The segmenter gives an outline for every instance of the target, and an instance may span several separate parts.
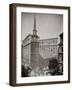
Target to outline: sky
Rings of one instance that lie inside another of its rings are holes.
[[[21,16],[21,41],[25,39],[24,38],[29,34],[32,34],[33,33],[34,21],[34,15],[36,18],[36,25],[37,33],[40,38],[40,39],[44,39],[55,38],[59,36],[59,34],[63,32],[63,15],[58,14],[60,15],[56,14],[43,14],[35,13],[37,14],[33,13],[22,13]]]

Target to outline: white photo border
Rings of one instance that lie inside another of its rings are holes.
[[[16,23],[17,21],[16,26],[16,32],[17,30],[16,37],[16,81],[17,85],[19,83],[32,83],[45,82],[49,82],[64,81],[68,81],[68,10],[66,9],[56,9],[50,8],[52,9],[48,8],[41,8],[27,7],[16,7]],[[64,72],[63,70],[64,74],[61,76],[53,76],[39,77],[27,77],[25,78],[21,77],[21,12],[30,13],[40,13],[53,14],[57,14],[61,15],[59,14],[63,15],[63,29],[64,39],[63,43],[64,47],[64,51],[63,58],[64,56],[63,64]]]

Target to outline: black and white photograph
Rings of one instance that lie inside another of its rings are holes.
[[[10,15],[14,15],[13,16],[11,19],[11,34],[10,32],[12,40],[11,43],[11,47],[10,68],[11,68],[10,77],[11,84],[18,85],[41,85],[46,84],[69,83],[70,81],[70,8],[68,7],[53,6],[39,5],[35,5],[17,4],[12,4],[11,8],[10,8],[12,11]]]
[[[63,75],[63,15],[51,14],[40,14],[34,13],[36,14],[30,13],[21,13],[21,42],[21,68],[22,66],[21,75],[23,77],[29,77],[46,76],[50,76]]]

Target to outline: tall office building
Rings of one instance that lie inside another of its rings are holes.
[[[25,65],[26,64],[32,68],[32,70],[38,69],[42,70],[43,68],[48,66],[49,59],[52,58],[58,58],[58,38],[43,39],[40,39],[40,38],[37,33],[36,22],[36,18],[34,15],[34,21],[33,34],[30,34],[26,36],[22,43],[22,55],[21,53],[22,57],[22,65]]]

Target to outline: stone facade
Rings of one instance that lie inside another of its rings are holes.
[[[45,58],[49,58],[54,57],[58,58],[58,38],[50,38],[52,39],[47,39],[39,40],[39,51],[42,57]]]

